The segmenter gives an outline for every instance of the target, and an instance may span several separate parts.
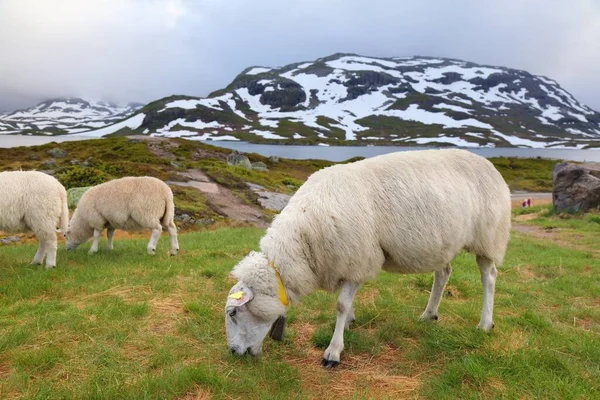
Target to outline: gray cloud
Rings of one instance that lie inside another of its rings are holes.
[[[274,0],[0,0],[0,109],[20,107],[45,98],[57,96],[79,96],[119,101],[150,101],[172,94],[205,95],[228,84],[242,70],[251,65],[275,66],[310,60],[337,52],[349,52],[375,56],[398,56],[425,55],[458,58],[481,63],[519,68],[555,79],[578,99],[596,109],[600,109],[600,76],[597,72],[600,61],[600,3],[595,0],[511,0],[497,1],[463,0],[448,1],[440,0],[297,0],[289,2]]]

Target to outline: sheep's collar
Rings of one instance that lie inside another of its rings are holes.
[[[279,272],[273,261],[270,261],[269,264],[272,267],[276,274],[278,282],[278,296],[282,304],[287,307],[289,303],[289,302],[283,283]]]

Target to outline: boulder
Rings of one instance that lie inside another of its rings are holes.
[[[268,169],[266,164],[262,162],[253,162],[255,163],[251,163],[252,169],[255,170],[260,171],[264,171],[268,172]]]
[[[65,158],[67,155],[66,151],[63,150],[59,148],[53,148],[47,152],[51,157],[58,158]]]
[[[67,199],[69,208],[74,209],[77,205],[80,199],[84,192],[88,190],[91,186],[86,186],[88,187],[77,187],[71,188],[67,190]]]
[[[272,155],[274,156],[270,156],[268,159],[270,163],[279,163],[280,161],[280,157],[276,156]]]
[[[55,160],[53,159],[48,159],[50,160],[46,160],[41,163],[41,167],[46,168],[53,168],[57,166],[57,164]]]
[[[227,157],[227,162],[229,165],[238,166],[251,170],[252,169],[252,165],[249,159],[245,156],[235,151]]]
[[[564,162],[555,165],[553,172],[553,203],[554,207],[557,212],[582,212],[600,207],[600,164],[571,164]]]

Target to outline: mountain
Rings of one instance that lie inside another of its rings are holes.
[[[356,145],[365,144],[489,146],[554,147],[600,147],[600,114],[579,102],[554,80],[520,70],[482,65],[460,60],[428,57],[384,58],[367,57],[350,54],[336,54],[310,62],[296,63],[277,68],[251,67],[243,71],[227,87],[204,98],[185,96],[173,96],[150,103],[128,118],[101,129],[80,133],[86,136],[145,134],[172,137],[189,137],[201,140],[243,140],[251,142],[314,144],[320,143]]]
[[[73,98],[58,98],[45,101],[33,107],[8,113],[0,116],[0,134],[18,133],[23,134],[38,134],[53,135],[74,133],[92,130],[112,124],[129,116],[141,108],[144,104],[136,103],[131,103],[123,107],[111,103]]]

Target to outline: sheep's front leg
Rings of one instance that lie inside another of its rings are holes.
[[[40,265],[43,261],[43,260],[45,253],[45,240],[42,238],[38,237],[39,245],[35,255],[31,263],[31,264]]]
[[[171,249],[170,252],[171,255],[176,255],[179,249],[179,247],[177,235],[177,229],[174,223],[172,221],[167,227],[170,238]]]
[[[335,329],[332,339],[329,346],[326,350],[321,364],[326,368],[336,367],[340,361],[340,355],[344,348],[343,335],[346,324],[352,310],[352,306],[353,300],[360,285],[356,283],[344,281],[342,284],[337,302],[337,310],[338,312]]]
[[[494,326],[493,321],[493,308],[495,288],[495,283],[497,275],[497,269],[492,261],[482,256],[477,256],[476,260],[480,270],[482,286],[483,286],[483,304],[480,321],[477,327],[488,333]]]
[[[97,252],[98,251],[99,241],[101,233],[101,231],[97,229],[94,229],[93,240],[93,242],[90,248],[89,253],[89,254],[93,254]]]
[[[161,229],[156,229],[155,227],[152,231],[151,237],[147,247],[147,251],[149,255],[154,255],[155,253],[156,246],[161,234]]]
[[[113,250],[113,238],[115,230],[115,229],[110,227],[108,228],[107,229],[107,237],[108,241],[107,248],[109,250]]]
[[[446,267],[441,270],[434,272],[434,277],[433,284],[428,303],[425,310],[418,320],[420,321],[429,321],[438,319],[438,309],[440,304],[444,289],[449,279],[452,270],[449,263]]]

